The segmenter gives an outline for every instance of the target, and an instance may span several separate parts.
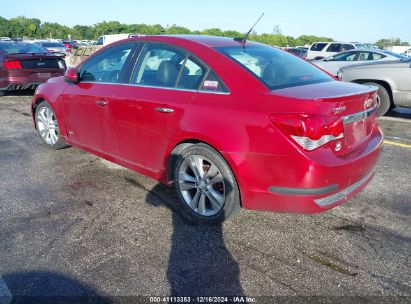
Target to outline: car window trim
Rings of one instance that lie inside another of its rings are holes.
[[[120,83],[100,82],[95,82],[85,81],[80,83],[85,84],[89,84],[110,85],[119,85],[123,86],[134,87],[151,88],[168,90],[179,91],[183,91],[197,93],[206,93],[211,94],[226,95],[230,95],[231,93],[230,91],[226,92],[220,92],[208,90],[188,89],[179,88],[171,87],[164,87],[145,85],[138,84],[124,83]]]

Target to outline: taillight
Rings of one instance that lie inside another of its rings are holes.
[[[5,62],[4,60],[3,67],[6,69],[22,69],[22,66],[20,60],[6,60]]]
[[[330,121],[324,116],[318,115],[296,114],[276,114],[270,116],[270,120],[283,132],[290,137],[299,145],[306,150],[311,151],[316,149],[332,141],[340,139],[344,137],[344,127],[343,122],[340,118]]]

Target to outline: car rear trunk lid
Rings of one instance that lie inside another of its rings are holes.
[[[346,155],[360,148],[367,140],[371,134],[373,129],[376,125],[377,96],[376,92],[378,88],[371,86],[367,86],[336,81],[333,81],[316,84],[303,86],[284,89],[274,91],[272,94],[301,99],[307,99],[315,102],[319,108],[322,114],[330,121],[341,119],[344,126],[344,137],[333,141],[328,144],[334,151],[336,155]]]

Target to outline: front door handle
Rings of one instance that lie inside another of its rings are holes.
[[[103,100],[100,100],[96,101],[96,104],[101,106],[105,106],[109,103],[108,102]]]
[[[173,113],[174,111],[174,109],[169,108],[157,107],[154,109],[158,112],[163,113]]]

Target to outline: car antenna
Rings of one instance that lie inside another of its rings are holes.
[[[234,41],[241,43],[243,45],[245,44],[247,39],[250,34],[262,17],[263,17],[264,13],[261,14],[261,15],[255,23],[251,28],[245,35],[244,37],[240,37],[234,38]]]

